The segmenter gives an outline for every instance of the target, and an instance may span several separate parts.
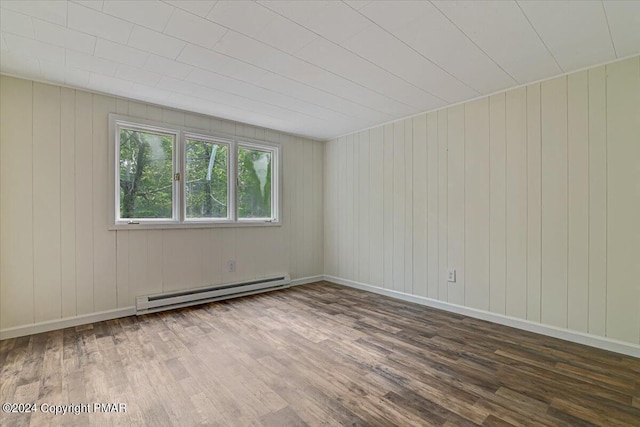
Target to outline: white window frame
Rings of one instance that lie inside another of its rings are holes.
[[[109,114],[109,145],[108,168],[110,176],[108,193],[111,201],[109,208],[109,230],[118,230],[185,228],[237,227],[256,226],[281,226],[282,180],[282,153],[281,144],[235,136],[217,132],[212,132],[120,115]],[[158,219],[144,218],[124,219],[120,218],[120,132],[122,128],[154,133],[170,134],[174,136],[173,174],[180,173],[180,180],[174,180],[171,219]],[[228,182],[227,199],[228,213],[227,218],[186,218],[186,142],[187,138],[228,145]],[[237,163],[237,151],[239,147],[271,152],[271,204],[272,218],[238,218],[237,189],[238,168]]]

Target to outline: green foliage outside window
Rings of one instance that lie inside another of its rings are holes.
[[[188,139],[186,143],[186,218],[227,218],[227,196],[228,184],[227,180],[228,162],[228,147],[223,144],[215,144],[210,142]]]
[[[271,209],[271,176],[272,156],[271,152],[262,151],[240,147],[238,149],[238,218],[271,218],[272,214]]]
[[[120,217],[124,219],[139,218],[172,218],[173,183],[173,157],[174,137],[170,135],[145,132],[127,129],[120,130]]]

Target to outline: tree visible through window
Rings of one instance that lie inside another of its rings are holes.
[[[159,134],[128,129],[120,129],[120,217],[124,219],[133,219],[150,218],[155,219],[172,217],[173,195],[173,162],[174,136]]]
[[[186,218],[226,218],[228,214],[227,189],[228,191],[228,149],[227,145],[192,139],[186,139],[186,154]]]
[[[271,152],[254,149],[239,147],[238,152],[238,218],[271,218],[272,214],[271,209],[271,164],[272,156]]]

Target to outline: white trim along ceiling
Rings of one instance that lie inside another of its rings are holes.
[[[233,120],[322,140],[429,110],[433,110],[495,92],[640,53],[640,1],[166,1],[48,1],[0,0],[0,71],[5,74],[111,94]]]

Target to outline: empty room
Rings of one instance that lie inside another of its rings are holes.
[[[0,425],[5,426],[625,426],[640,427],[640,1],[454,1],[6,0],[0,0]]]

